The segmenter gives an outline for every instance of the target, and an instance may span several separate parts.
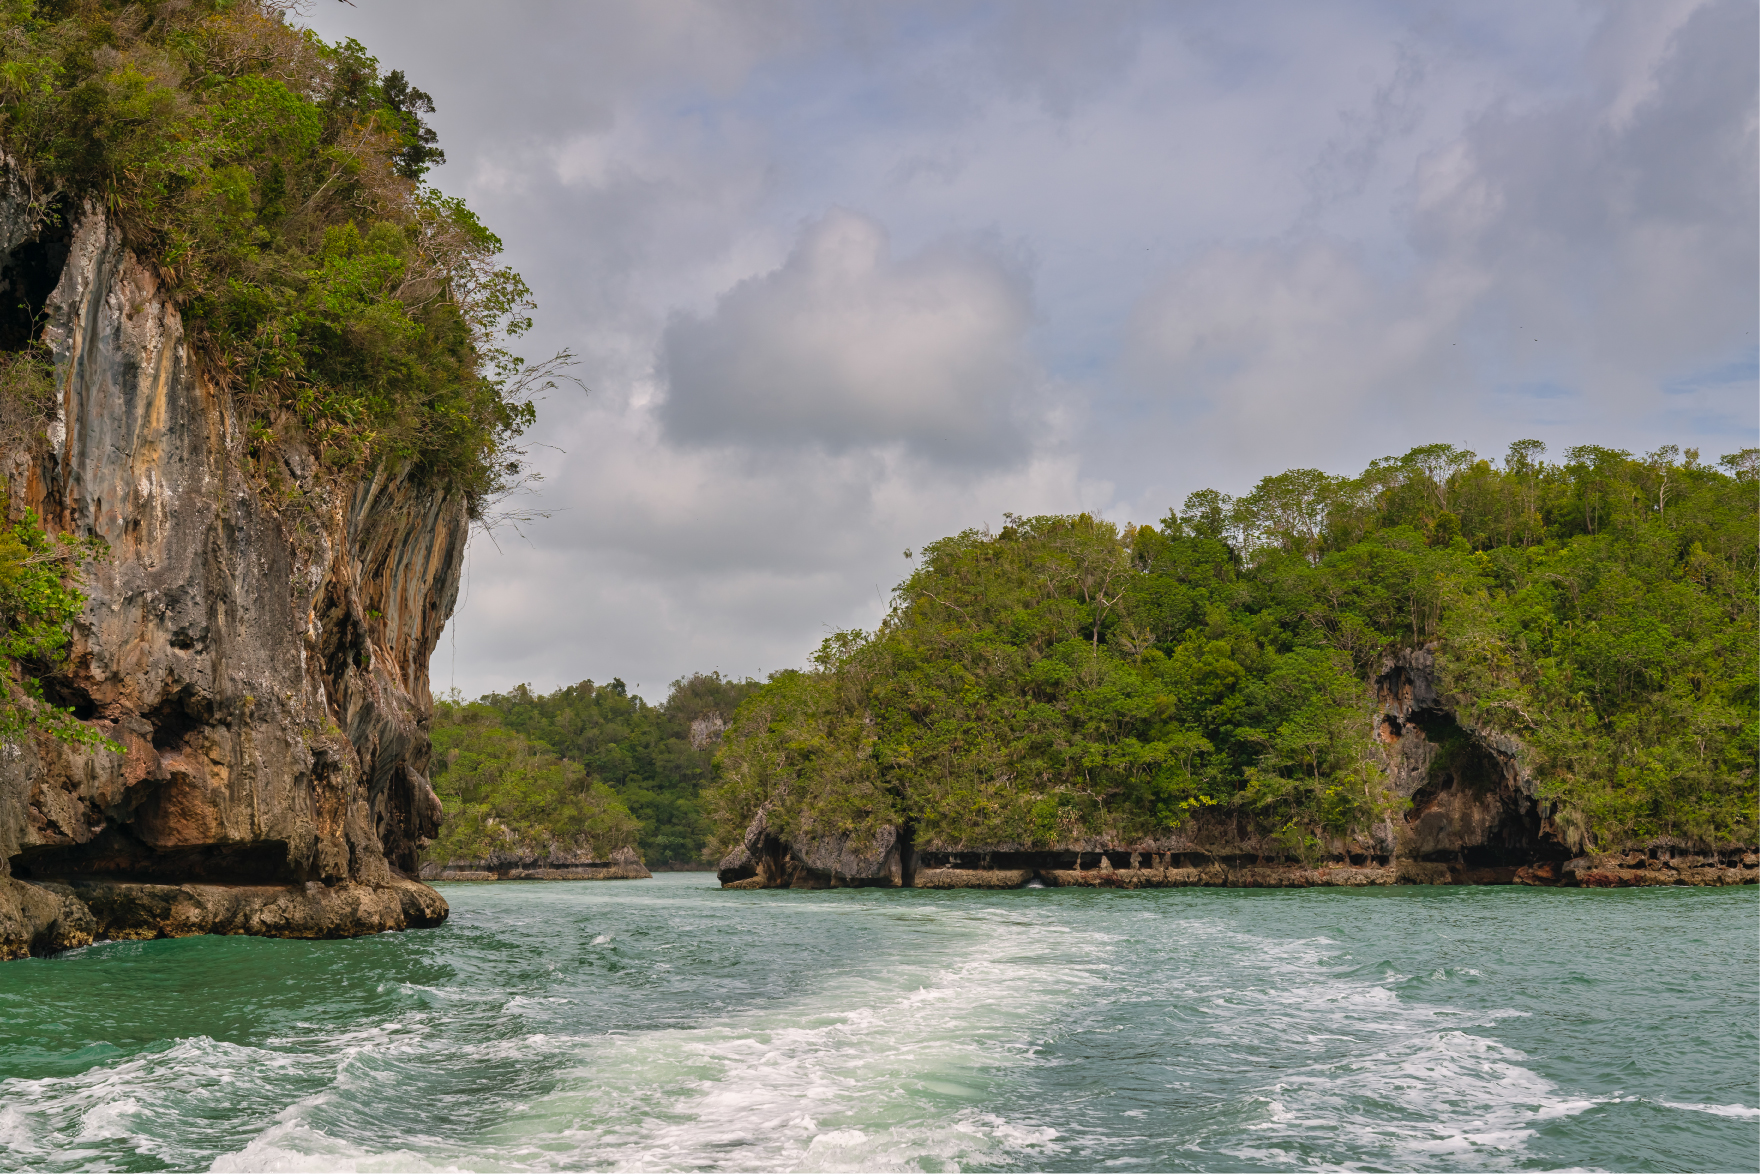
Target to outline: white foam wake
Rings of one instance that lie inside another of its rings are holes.
[[[1403,997],[1392,989],[1402,975],[1339,973],[1342,950],[1326,938],[1278,943],[1212,920],[1174,922],[1158,932],[1183,946],[1159,977],[1164,1000],[1188,1024],[1185,1052],[1196,1059],[1186,1084],[1220,1090],[1235,1086],[1235,1095],[1217,1099],[1211,1112],[1192,1116],[1190,1135],[1169,1139],[1198,1169],[1218,1165],[1217,1155],[1280,1168],[1329,1168],[1348,1152],[1354,1161],[1400,1168],[1432,1168],[1470,1154],[1475,1169],[1517,1165],[1537,1121],[1584,1111],[1592,1102],[1569,1099],[1551,1081],[1532,1070],[1522,1052],[1478,1031],[1517,1011],[1464,1012]]]
[[[1060,1150],[1056,1128],[996,1111],[1002,1088],[1034,1064],[1035,1048],[1068,1007],[1105,979],[1111,946],[1103,934],[1073,930],[1047,917],[1023,917],[1021,910],[964,906],[922,912],[954,933],[925,932],[913,957],[854,958],[805,998],[704,1026],[607,1037],[583,1047],[577,1068],[563,1076],[560,1089],[515,1116],[485,1139],[496,1162],[523,1167],[641,1169],[839,1169],[956,1168],[973,1163],[1038,1165]]]
[[[1741,1105],[1686,1103],[1659,1101],[1657,1103],[1665,1107],[1680,1110],[1701,1112],[1717,1116],[1746,1119],[1760,1119],[1760,1107],[1752,1107]]]

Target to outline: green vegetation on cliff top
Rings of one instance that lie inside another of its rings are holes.
[[[430,98],[351,40],[334,46],[285,22],[288,5],[269,0],[10,0],[0,7],[0,140],[29,213],[45,234],[66,233],[85,203],[101,207],[179,306],[200,365],[245,410],[252,456],[273,480],[272,453],[294,427],[329,468],[357,471],[380,460],[407,464],[434,482],[465,494],[475,515],[522,476],[515,439],[533,418],[528,393],[554,372],[555,362],[529,371],[501,343],[529,327],[527,288],[517,274],[494,263],[501,244],[464,205],[421,183],[427,169],[445,159],[422,115],[434,109]]]
[[[429,857],[436,860],[478,859],[493,849],[520,842],[541,849],[547,841],[584,836],[602,850],[635,844],[651,867],[698,866],[710,829],[699,799],[726,721],[758,684],[726,680],[713,673],[675,681],[665,703],[656,707],[629,693],[621,679],[599,687],[589,680],[540,696],[524,686],[467,703],[456,697],[438,702],[433,727],[432,781],[448,816]]]
[[[1592,445],[1569,449],[1563,463],[1545,463],[1538,441],[1514,444],[1500,467],[1447,445],[1424,446],[1348,478],[1302,469],[1264,478],[1246,497],[1197,492],[1157,527],[1118,527],[1090,516],[1011,518],[999,533],[971,530],[928,546],[877,632],[842,632],[823,642],[810,670],[781,672],[741,707],[718,760],[719,781],[709,794],[718,849],[736,843],[759,808],[785,833],[834,834],[889,823],[914,825],[919,845],[1046,844],[1094,835],[1131,837],[1172,830],[1201,808],[1231,809],[1298,849],[1361,828],[1402,803],[1386,786],[1371,683],[1393,653],[1428,648],[1460,721],[1516,739],[1562,834],[1579,847],[1671,836],[1703,842],[1756,838],[1757,457],[1753,448],[1711,467],[1671,446],[1642,458]]]

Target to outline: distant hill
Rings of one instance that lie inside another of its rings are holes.
[[[537,850],[548,842],[571,843],[582,838],[604,857],[620,847],[636,846],[650,868],[702,868],[710,828],[699,799],[723,732],[741,701],[758,688],[758,682],[728,680],[713,672],[675,681],[664,704],[652,705],[630,694],[620,678],[600,686],[589,680],[541,696],[525,686],[466,702],[457,697],[436,702],[432,780],[447,815],[428,860],[475,860],[515,842]]]

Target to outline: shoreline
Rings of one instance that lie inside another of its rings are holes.
[[[1141,863],[1133,853],[1129,868],[1116,868],[1102,855],[1100,867],[1074,869],[1024,864],[1014,867],[940,865],[871,878],[842,877],[799,866],[777,869],[759,868],[753,876],[723,876],[723,890],[863,888],[980,889],[1017,889],[1036,884],[1048,888],[1167,888],[1200,887],[1254,888],[1379,887],[1400,885],[1521,886],[1552,888],[1714,887],[1760,884],[1760,853],[1741,851],[1666,857],[1641,853],[1578,857],[1570,860],[1482,866],[1452,862],[1393,860],[1379,862],[1306,864],[1300,862],[1175,864],[1163,857]]]

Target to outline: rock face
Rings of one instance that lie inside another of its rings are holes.
[[[908,829],[882,827],[871,850],[850,852],[847,838],[793,838],[777,834],[761,810],[738,846],[719,865],[724,889],[896,886],[927,888],[1012,888],[1036,882],[1049,887],[1351,887],[1402,884],[1523,884],[1544,886],[1727,885],[1760,883],[1760,854],[1745,845],[1692,845],[1674,840],[1634,846],[1617,856],[1578,856],[1539,800],[1520,745],[1496,733],[1464,727],[1436,688],[1434,656],[1426,650],[1410,650],[1390,659],[1375,685],[1383,710],[1376,727],[1391,788],[1409,805],[1354,838],[1333,840],[1303,859],[1246,819],[1204,812],[1169,835],[1126,843],[1098,839],[1049,847],[915,843]]]
[[[1388,820],[1376,834],[1377,845],[1390,855],[1422,861],[1490,867],[1516,866],[1547,860],[1565,860],[1572,855],[1555,823],[1543,813],[1531,774],[1522,768],[1522,746],[1499,734],[1462,727],[1436,690],[1434,656],[1426,650],[1409,650],[1393,658],[1375,684],[1384,711],[1376,730],[1386,749],[1390,778],[1397,795],[1411,802],[1403,820]]]
[[[34,508],[49,531],[102,539],[110,554],[87,565],[71,661],[44,685],[48,696],[126,747],[126,754],[71,749],[42,735],[0,752],[0,957],[53,950],[97,938],[212,932],[329,937],[439,924],[448,913],[440,896],[409,878],[442,813],[428,780],[429,658],[455,602],[468,526],[464,501],[392,471],[340,488],[319,475],[317,463],[291,431],[263,462],[249,463],[230,396],[199,369],[154,269],[131,254],[100,211],[88,206],[62,241],[28,238],[20,217],[0,209],[0,240],[13,286],[33,268],[59,274],[43,305],[60,398],[45,438],[2,454],[12,519]]]
[[[908,863],[909,849],[896,827],[880,827],[870,838],[847,834],[783,839],[768,826],[768,812],[760,811],[748,828],[744,841],[721,861],[717,872],[725,888],[758,888],[899,887],[911,884]]]

